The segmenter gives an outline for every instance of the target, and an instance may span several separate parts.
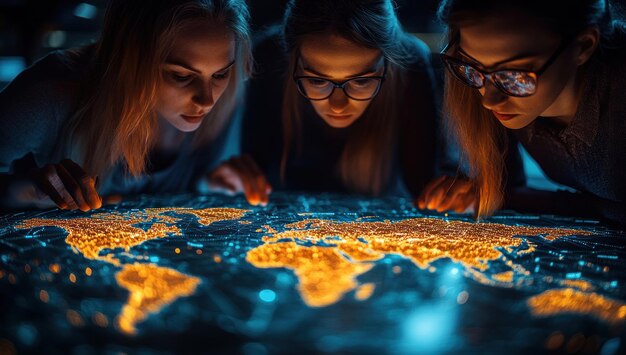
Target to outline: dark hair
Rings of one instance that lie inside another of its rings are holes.
[[[492,117],[491,113],[481,105],[478,91],[463,85],[446,73],[444,96],[444,112],[452,132],[456,137],[462,150],[462,155],[469,164],[470,175],[476,181],[479,193],[477,212],[478,217],[490,215],[503,204],[504,175],[505,169],[503,154],[507,146],[507,138],[506,129]],[[438,12],[438,17],[448,28],[448,41],[458,38],[460,26],[470,21],[480,21],[482,17],[515,11],[525,13],[535,17],[548,25],[551,30],[565,38],[574,36],[591,27],[597,27],[601,34],[601,44],[611,47],[612,39],[623,34],[624,24],[617,15],[617,7],[606,0],[442,0]]]
[[[318,34],[335,34],[364,47],[379,49],[387,63],[386,80],[378,95],[374,98],[358,122],[354,123],[355,128],[351,134],[340,158],[339,169],[344,186],[353,191],[376,195],[381,193],[389,177],[393,137],[395,131],[397,111],[392,101],[395,94],[402,92],[403,76],[400,71],[409,64],[418,60],[419,56],[416,52],[417,40],[405,32],[399,23],[395,9],[391,0],[290,0],[287,6],[283,26],[283,44],[289,56],[288,75],[295,69],[299,47],[305,37]],[[292,140],[301,134],[300,129],[302,106],[306,101],[301,98],[292,79],[288,77],[285,82],[285,90],[283,98],[283,108],[284,146],[280,174],[284,177]]]
[[[409,43],[407,43],[406,34],[399,23],[392,1],[388,0],[344,0],[340,1],[326,0],[312,1],[292,0],[288,3],[284,18],[283,34],[284,43],[288,52],[291,52],[298,47],[304,36],[319,33],[333,33],[365,47],[379,49],[389,62],[400,65],[410,62],[414,54]]]
[[[618,5],[608,0],[483,0],[479,1],[471,0],[442,0],[438,10],[438,17],[441,22],[448,27],[449,33],[457,30],[460,23],[470,19],[478,20],[483,16],[512,11],[521,11],[542,20],[556,33],[566,37],[574,36],[592,26],[597,26],[601,33],[602,38],[608,38],[612,37],[617,28],[624,28],[624,23],[619,15],[620,11]]]

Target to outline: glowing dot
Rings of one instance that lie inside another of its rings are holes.
[[[76,281],[77,279],[75,274],[74,273],[70,273],[69,278],[70,282],[72,283],[76,283]]]
[[[463,291],[459,293],[457,297],[457,303],[460,304],[465,304],[467,301],[469,297],[469,293],[467,291]]]
[[[48,295],[47,291],[43,290],[41,290],[39,294],[39,297],[42,302],[47,303],[48,303],[49,299],[49,295]]]
[[[267,302],[271,302],[275,301],[276,297],[276,295],[274,291],[267,289],[265,289],[259,292],[259,297],[262,301]]]
[[[31,266],[28,264],[27,263],[24,267],[24,271],[27,273],[30,273],[31,271]]]
[[[215,263],[220,263],[222,260],[220,256],[218,255],[214,255],[213,259]]]
[[[49,267],[49,269],[52,273],[57,274],[60,272],[61,268],[62,267],[58,264],[51,264]]]
[[[360,301],[363,301],[369,298],[373,293],[375,289],[375,285],[372,283],[368,283],[362,285],[358,287],[355,293],[355,298]]]
[[[452,268],[450,271],[451,274],[453,275],[457,275],[459,271],[457,268]]]
[[[201,255],[202,254],[202,250],[201,249],[197,249],[196,252],[197,255]]]
[[[81,315],[76,311],[74,310],[68,310],[66,313],[66,317],[68,321],[71,325],[76,327],[80,327],[84,325],[84,322]]]
[[[89,267],[88,266],[85,270],[85,274],[88,276],[91,276],[92,274],[92,269]]]
[[[398,274],[401,273],[402,269],[400,266],[394,266],[392,269],[392,270],[394,274]]]
[[[95,312],[92,318],[93,322],[97,325],[101,327],[107,327],[109,322],[108,323],[108,318],[103,313],[99,312]]]
[[[181,250],[180,252],[180,248],[175,248],[175,252],[176,254],[180,254]]]
[[[559,348],[563,343],[564,342],[564,338],[563,334],[557,331],[558,332],[553,332],[548,338],[545,345],[546,349],[551,350],[555,350]]]

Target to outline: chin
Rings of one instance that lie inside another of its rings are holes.
[[[524,128],[531,124],[534,120],[535,119],[516,118],[509,121],[500,121],[501,124],[506,128],[515,130]]]
[[[191,123],[181,120],[180,121],[170,122],[171,125],[176,129],[181,132],[187,133],[196,131],[200,126],[202,123],[202,121],[197,123]]]
[[[358,118],[342,119],[336,119],[324,116],[323,119],[330,127],[337,128],[346,128],[352,125]]]

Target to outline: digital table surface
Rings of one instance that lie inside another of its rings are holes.
[[[305,352],[322,353],[515,353],[540,352],[621,354],[626,348],[626,234],[597,222],[552,216],[521,215],[505,211],[479,224],[463,215],[423,214],[403,198],[370,199],[330,194],[316,195],[273,193],[268,207],[250,207],[243,198],[212,195],[143,196],[87,213],[52,210],[0,215],[0,353],[42,352],[71,354],[200,352],[256,354]]]

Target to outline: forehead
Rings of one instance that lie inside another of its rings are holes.
[[[173,40],[172,48],[170,52],[170,58],[182,59],[186,61],[213,60],[230,62],[233,59],[235,50],[235,38],[233,32],[224,26],[205,21],[197,21],[183,27],[176,35]]]
[[[527,14],[515,12],[507,14],[487,15],[460,26],[460,47],[468,54],[486,66],[508,58],[520,56],[538,56],[554,50],[561,38],[555,33],[542,21]]]
[[[365,47],[357,44],[340,36],[332,34],[317,34],[305,37],[300,46],[300,57],[303,63],[307,67],[312,68],[319,72],[338,78],[348,77],[357,73],[363,72],[374,68],[381,58],[381,50]]]

